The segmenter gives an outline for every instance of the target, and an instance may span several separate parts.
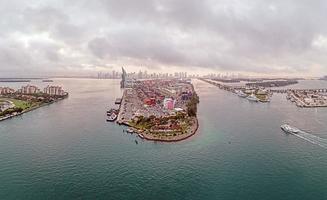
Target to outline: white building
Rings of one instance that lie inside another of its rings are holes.
[[[45,94],[54,95],[62,96],[66,93],[65,92],[62,88],[63,87],[57,86],[48,86],[44,88],[44,92]]]
[[[7,87],[0,87],[0,94],[11,94],[15,93],[15,90],[11,88]]]
[[[39,93],[41,92],[39,88],[35,86],[31,85],[26,85],[28,86],[22,86],[20,90],[19,91],[23,94],[34,94]]]

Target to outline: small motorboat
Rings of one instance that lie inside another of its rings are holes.
[[[129,128],[125,131],[128,133],[133,134],[135,132],[131,129]]]

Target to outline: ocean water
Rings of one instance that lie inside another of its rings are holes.
[[[287,122],[324,141],[327,137],[327,108],[311,109],[298,108],[287,100],[283,94],[276,94],[270,103],[264,104],[253,103],[198,80],[192,80],[200,99],[198,115],[200,125],[198,133],[185,141],[174,143],[164,143],[143,141],[133,135],[123,133],[123,127],[105,121],[105,111],[112,106],[116,97],[120,97],[122,93],[119,87],[119,80],[65,79],[56,79],[52,84],[63,85],[70,94],[69,99],[44,107],[23,115],[0,123],[0,199],[146,199],[249,199],[253,200],[272,199],[327,199],[327,149],[304,139],[283,133],[279,126]],[[304,86],[327,87],[327,82],[304,81],[300,83]],[[22,83],[7,83],[7,85],[18,88]],[[43,86],[48,83],[36,82],[32,83]],[[137,145],[134,140],[140,141]]]

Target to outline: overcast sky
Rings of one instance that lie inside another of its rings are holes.
[[[273,1],[255,0],[78,0],[0,0],[0,76],[44,75],[59,74],[63,75],[86,74],[98,71],[109,71],[124,66],[130,71],[142,69],[166,72],[181,70],[186,70],[190,72],[221,72],[253,74],[319,76],[327,73],[327,0],[277,0]]]

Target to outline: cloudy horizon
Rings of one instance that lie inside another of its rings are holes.
[[[202,1],[190,0],[141,0],[137,1],[121,0],[68,1],[60,0],[30,0],[24,1],[13,0],[0,2],[0,76],[76,75],[85,75],[100,71],[119,70],[122,65],[130,71],[142,70],[163,72],[186,71],[190,73],[241,73],[246,75],[307,76],[321,76],[327,74],[326,59],[327,47],[327,27],[323,24],[327,16],[327,2],[322,0],[315,1],[303,0],[280,0],[276,1],[244,0],[206,0]]]

